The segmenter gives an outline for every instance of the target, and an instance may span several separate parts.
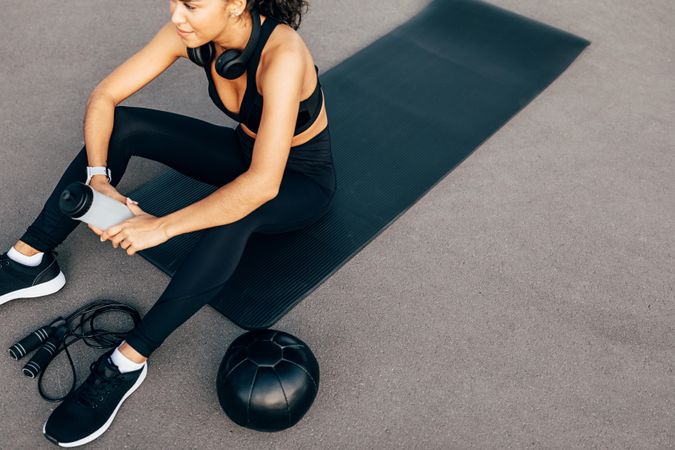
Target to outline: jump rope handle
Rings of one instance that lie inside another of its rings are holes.
[[[33,332],[9,348],[9,352],[12,358],[16,360],[20,359],[39,346],[49,338],[55,332],[55,327],[47,326],[39,329]]]
[[[64,326],[58,326],[54,332],[36,352],[30,360],[24,367],[22,371],[24,375],[29,377],[34,378],[48,365],[55,355],[56,351],[63,341],[63,337],[68,329]]]
[[[41,328],[33,332],[9,348],[10,355],[13,359],[18,360],[25,356],[45,342],[48,338],[54,334],[59,326],[65,325],[66,321],[60,317],[58,319],[47,326]]]

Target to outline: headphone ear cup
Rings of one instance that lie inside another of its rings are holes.
[[[197,48],[192,48],[188,47],[187,50],[188,56],[191,61],[200,66],[204,67],[212,61],[215,54],[215,48],[212,41]]]
[[[240,77],[246,71],[246,61],[243,60],[242,53],[238,50],[230,49],[222,53],[216,62],[216,72],[222,77],[232,80]]]
[[[261,32],[261,26],[259,14],[257,8],[253,8],[251,12],[253,23],[253,28],[248,42],[243,52],[237,49],[229,49],[222,53],[216,61],[216,71],[222,77],[232,80],[239,78],[246,70],[249,61],[256,48]]]
[[[191,61],[196,64],[203,67],[204,66],[200,53],[200,48],[192,48],[188,47],[187,50],[188,56]]]

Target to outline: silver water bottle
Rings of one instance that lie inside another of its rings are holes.
[[[59,200],[59,206],[62,213],[72,218],[92,225],[102,230],[105,230],[112,226],[120,223],[134,216],[133,212],[124,204],[116,200],[98,192],[88,185],[81,182],[73,182],[67,186],[61,194]]]

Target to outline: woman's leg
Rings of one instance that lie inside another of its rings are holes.
[[[250,235],[255,232],[280,233],[300,229],[316,221],[327,212],[332,197],[315,182],[298,172],[286,171],[277,196],[240,220],[226,225],[205,229],[197,243],[187,256],[156,303],[145,315],[142,320],[126,337],[126,342],[146,359],[177,328],[219,293],[237,266]]]
[[[301,228],[314,222],[326,212],[332,197],[316,183],[300,173],[286,170],[277,197],[237,222],[204,230],[200,240],[183,262],[160,298],[127,339],[131,347],[146,357],[175,329],[209,301],[225,283],[236,267],[250,234],[254,232],[279,233]],[[109,144],[107,161],[113,177],[111,183],[114,187],[120,182],[131,156],[135,155],[163,163],[188,176],[215,186],[226,184],[248,169],[249,161],[243,156],[234,130],[189,117],[169,112],[137,107],[116,106],[114,126]],[[63,189],[73,181],[86,181],[87,147],[83,147],[64,173],[38,217],[23,236],[21,240],[41,251],[50,250],[59,245],[80,222],[63,215],[58,208],[58,199]]]
[[[117,186],[124,174],[131,156],[138,156],[163,163],[188,176],[216,186],[221,186],[231,181],[248,168],[247,164],[240,151],[235,132],[230,128],[213,124],[194,118],[169,112],[138,107],[117,106],[115,110],[113,131],[109,142],[107,161],[112,173],[112,185]],[[61,214],[58,204],[60,195],[67,185],[75,181],[86,182],[87,153],[84,146],[67,168],[46,202],[41,212],[19,240],[42,252],[58,247],[81,222]]]

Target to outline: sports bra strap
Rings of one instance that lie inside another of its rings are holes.
[[[240,117],[244,123],[250,123],[250,116],[253,110],[252,106],[260,96],[257,91],[256,76],[257,69],[262,51],[269,37],[276,26],[279,22],[268,15],[262,25],[257,45],[247,65],[247,88],[241,106]]]
[[[254,70],[247,70],[247,86],[255,87],[255,76],[261,55],[263,49],[269,37],[276,26],[279,22],[268,15],[261,29],[261,33],[257,45],[253,54],[248,63],[248,68]]]

